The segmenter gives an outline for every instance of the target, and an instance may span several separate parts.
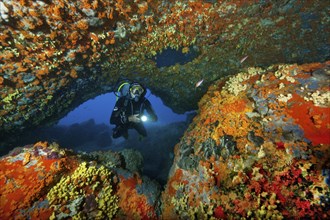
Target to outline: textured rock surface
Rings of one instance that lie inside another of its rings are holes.
[[[238,219],[243,218],[266,219],[319,219],[327,219],[330,215],[330,151],[330,74],[329,63],[316,63],[301,65],[274,65],[265,69],[257,68],[250,68],[225,81],[219,81],[210,87],[208,91],[199,103],[199,112],[181,140],[175,147],[175,156],[169,179],[163,195],[163,219]]]
[[[128,77],[144,83],[169,106],[177,112],[182,112],[196,108],[199,99],[213,81],[227,75],[237,73],[243,66],[266,66],[276,63],[291,63],[322,62],[329,57],[328,2],[323,0],[313,1],[197,1],[107,1],[103,0],[87,1],[56,0],[52,1],[12,0],[5,0],[1,3],[0,24],[0,131],[1,135],[58,119],[76,106],[84,101],[101,93],[111,91],[118,77]],[[192,53],[200,55],[191,62],[184,65],[157,68],[154,57],[166,48],[177,49],[185,54]],[[204,78],[203,85],[195,90],[195,83]],[[249,56],[244,63],[239,62],[244,56]]]
[[[160,187],[157,183],[130,171],[126,170],[124,164],[132,160],[127,156],[125,162],[120,154],[109,151],[77,155],[68,150],[62,149],[55,143],[39,142],[34,145],[18,148],[0,159],[0,219],[61,219],[71,217],[81,219],[111,219],[115,216],[119,219],[142,219],[155,218],[158,198],[160,194]]]
[[[45,209],[48,205],[47,201],[43,201],[48,190],[52,185],[57,182],[62,174],[68,172],[76,167],[76,160],[67,155],[69,152],[62,150],[56,145],[47,146],[49,145],[46,143],[40,142],[33,145],[13,150],[10,155],[1,158],[0,163],[0,191],[1,196],[0,213],[1,219],[8,219],[14,216],[22,219],[28,216],[35,218],[47,218],[53,211],[49,209]]]

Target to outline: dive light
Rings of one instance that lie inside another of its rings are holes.
[[[143,122],[147,121],[147,116],[143,115],[142,115],[140,119],[141,119],[142,123]]]

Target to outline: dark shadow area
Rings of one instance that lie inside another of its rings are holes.
[[[194,59],[199,56],[199,50],[196,46],[191,46],[187,52],[185,53],[182,52],[182,47],[178,50],[168,48],[164,50],[159,54],[158,54],[152,59],[155,61],[158,68],[162,67],[166,67],[174,65],[178,63],[181,64],[185,64],[192,61]]]
[[[190,123],[184,122],[175,122],[170,124],[162,126],[151,126],[147,128],[148,136],[140,141],[138,133],[134,130],[129,130],[129,139],[119,144],[114,146],[115,150],[130,149],[138,150],[142,155],[144,160],[144,164],[142,174],[154,179],[162,185],[166,185],[168,174],[173,162],[174,156],[174,147],[180,140],[183,135],[189,124]]]
[[[88,152],[98,150],[110,149],[112,144],[111,131],[110,127],[104,124],[95,124],[94,119],[90,119],[84,122],[70,125],[72,126],[57,125],[50,127],[43,127],[37,128],[33,130],[28,131],[20,135],[1,142],[2,149],[0,153],[1,156],[8,153],[11,150],[16,147],[21,147],[26,145],[35,143],[39,141],[43,141],[54,142],[58,143],[61,147],[71,149],[75,151],[83,151]]]

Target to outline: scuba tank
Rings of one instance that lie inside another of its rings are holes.
[[[127,79],[123,79],[123,80],[118,81],[115,88],[114,93],[117,98],[117,100],[122,97],[128,97],[129,95],[130,87],[132,83],[133,82]]]

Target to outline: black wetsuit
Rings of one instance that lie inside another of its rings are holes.
[[[157,121],[157,116],[152,108],[151,104],[147,98],[143,97],[139,99],[138,103],[125,97],[120,97],[116,103],[111,116],[110,120],[110,124],[117,125],[113,132],[113,138],[117,138],[121,136],[128,138],[128,129],[134,128],[141,135],[145,137],[147,136],[146,130],[142,122],[136,123],[128,121],[128,117],[135,114],[139,114],[141,117],[145,110],[148,114],[148,120],[153,121]]]

